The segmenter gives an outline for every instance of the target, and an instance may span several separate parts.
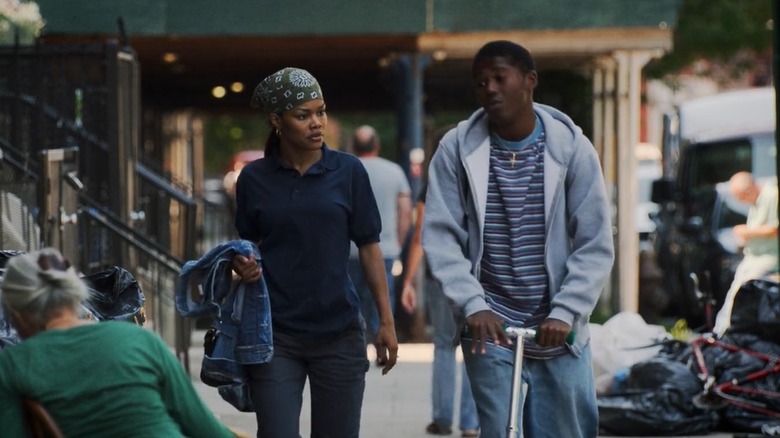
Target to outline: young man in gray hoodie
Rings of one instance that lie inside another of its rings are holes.
[[[494,41],[483,46],[474,58],[472,69],[477,98],[482,108],[445,135],[431,163],[422,242],[432,271],[465,324],[461,335],[464,357],[479,414],[482,438],[505,437],[510,415],[517,415],[524,437],[597,437],[598,417],[589,343],[588,321],[613,265],[614,254],[609,207],[600,164],[592,144],[570,118],[554,108],[532,102],[538,77],[532,56],[525,48],[508,41]],[[503,330],[506,325],[537,329],[537,339],[526,341],[522,379],[523,392],[519,412],[509,413],[513,363],[513,342]],[[576,334],[570,346],[564,342],[571,331]]]

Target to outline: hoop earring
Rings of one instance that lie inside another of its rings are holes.
[[[275,133],[277,137],[281,137],[281,133],[279,129],[277,127],[275,130]]]

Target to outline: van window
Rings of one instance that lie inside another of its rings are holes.
[[[739,171],[750,170],[753,163],[752,142],[747,138],[720,141],[690,145],[687,160],[683,165],[689,170],[680,174],[684,179],[687,175],[687,180],[680,181],[682,192],[691,198],[695,199],[711,196],[716,184],[729,180],[732,175]]]
[[[768,132],[755,135],[751,139],[753,143],[753,159],[752,172],[755,178],[771,177],[776,175],[776,156],[775,137],[774,132]]]
[[[766,132],[743,138],[695,144],[689,146],[688,162],[683,165],[688,169],[688,181],[681,180],[683,193],[688,193],[691,198],[697,198],[711,194],[714,185],[721,182],[728,181],[732,175],[739,171],[751,171],[756,179],[776,175],[776,151],[774,133]]]

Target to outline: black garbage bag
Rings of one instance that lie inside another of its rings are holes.
[[[693,357],[693,351],[689,342],[673,339],[662,341],[661,348],[657,356],[663,358],[676,362],[685,363],[689,363],[694,360]]]
[[[646,436],[665,436],[706,434],[717,425],[719,418],[716,412],[697,408],[692,404],[692,400],[702,389],[701,383],[696,375],[690,371],[685,364],[661,357],[656,357],[646,361],[638,363],[630,368],[627,384],[627,389],[620,393],[603,396],[598,399],[599,421],[600,428],[606,433],[617,435]]]
[[[780,373],[772,372],[765,376],[748,381],[747,377],[754,373],[773,368],[777,364],[770,359],[780,357],[780,344],[775,340],[767,340],[754,333],[743,333],[730,330],[719,341],[723,344],[745,350],[736,350],[716,344],[705,343],[700,345],[703,362],[709,376],[712,376],[717,384],[736,383],[740,388],[726,389],[723,397],[715,393],[693,398],[698,402],[697,406],[717,411],[722,425],[736,431],[759,433],[765,425],[779,422],[777,415],[780,411],[780,399],[772,395],[780,392]],[[665,346],[659,354],[686,365],[694,373],[700,372],[690,344],[681,342],[675,342]],[[766,355],[770,360],[762,359],[751,352]]]
[[[723,409],[721,415],[729,430],[751,433],[762,433],[765,426],[770,425],[776,428],[780,428],[780,418],[762,413],[752,409],[746,409],[742,407],[730,404]],[[745,385],[754,389],[771,390],[772,388],[766,385],[756,384]],[[780,411],[773,410],[771,406],[759,405],[759,409],[765,409],[777,415]]]
[[[758,279],[749,281],[742,285],[734,299],[730,325],[727,333],[748,333],[757,335],[763,339],[778,342],[780,338],[780,284],[772,281]]]
[[[11,345],[18,344],[21,340],[15,329],[4,315],[2,307],[0,305],[0,351]],[[20,251],[0,250],[0,286],[4,275],[4,269],[8,260],[12,257],[24,253]],[[0,290],[0,302],[2,297],[2,293]]]
[[[9,346],[17,344],[22,341],[16,331],[5,318],[2,308],[0,308],[0,352]]]
[[[629,389],[650,390],[662,387],[666,385],[674,385],[681,393],[688,394],[696,394],[701,390],[702,385],[698,377],[683,363],[659,357],[652,358],[635,364],[630,369],[627,385]]]
[[[750,380],[746,378],[751,374],[771,369],[776,366],[777,362],[758,358],[744,352],[729,352],[731,357],[739,359],[730,361],[731,366],[723,367],[722,372],[717,374],[718,383],[737,382],[741,390],[733,390],[728,393],[733,397],[720,414],[725,423],[732,429],[745,432],[761,433],[763,425],[774,424],[780,426],[780,398],[772,394],[780,393],[780,372],[771,372],[763,376]],[[722,341],[771,358],[780,358],[780,344],[762,339],[753,334],[732,333],[728,332]]]
[[[90,298],[83,304],[99,321],[116,320],[132,322],[142,326],[146,320],[144,309],[145,297],[138,283],[132,274],[124,268],[114,266],[107,269],[82,277],[92,292]]]

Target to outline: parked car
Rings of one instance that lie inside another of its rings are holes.
[[[715,314],[722,304],[741,256],[734,243],[730,228],[746,219],[747,208],[732,198],[724,184],[737,171],[751,171],[756,178],[773,177],[776,173],[774,130],[774,89],[768,87],[727,92],[686,102],[667,118],[663,149],[665,176],[653,183],[652,198],[661,207],[655,217],[657,226],[652,238],[658,267],[664,272],[663,286],[670,299],[668,315],[686,317],[690,326],[699,327],[707,323],[707,300],[712,302],[711,314]]]

